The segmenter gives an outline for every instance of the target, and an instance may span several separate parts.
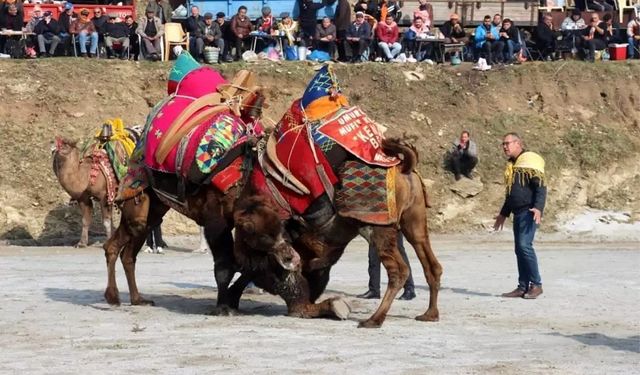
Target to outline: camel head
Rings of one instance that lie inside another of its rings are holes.
[[[301,263],[300,256],[285,239],[286,233],[277,212],[266,199],[260,196],[252,196],[238,204],[234,213],[235,226],[236,230],[235,234],[237,245],[235,250],[237,260],[242,264],[244,260],[251,258],[272,258],[287,271],[294,271],[299,270]]]
[[[57,136],[56,135],[54,143],[51,149],[52,154],[57,154],[61,156],[65,157],[69,155],[77,149],[76,144],[77,146],[77,141],[64,138]]]

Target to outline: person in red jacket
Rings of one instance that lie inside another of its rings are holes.
[[[384,22],[378,24],[376,30],[376,34],[378,41],[378,46],[387,61],[392,61],[400,54],[402,47],[398,41],[399,39],[399,29],[391,14],[387,14]]]

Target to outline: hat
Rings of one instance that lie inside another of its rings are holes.
[[[449,19],[458,19],[459,21],[459,15],[456,13],[451,13],[449,17]]]
[[[287,18],[291,17],[290,16],[290,13],[288,12],[282,12],[280,15],[280,16],[282,19]]]
[[[46,11],[42,14],[46,17],[49,16],[52,16],[52,12],[50,11]]]
[[[204,18],[207,19],[212,19],[213,17],[212,13],[208,12],[207,11],[204,15]]]
[[[90,12],[89,11],[87,8],[83,8],[80,12],[81,15],[89,15]]]
[[[68,10],[73,9],[73,4],[69,2],[67,2],[64,7],[65,10]]]
[[[155,9],[152,7],[147,7],[145,13],[155,13]]]
[[[359,11],[357,12],[356,12],[355,16],[358,17],[364,17],[364,13],[360,11]]]
[[[223,18],[225,17],[225,13],[223,12],[219,12],[216,14],[216,18]]]

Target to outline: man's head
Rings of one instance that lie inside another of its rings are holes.
[[[591,17],[591,22],[594,23],[598,23],[600,20],[599,15],[597,13],[593,13]]]
[[[580,19],[581,17],[581,13],[580,9],[576,8],[574,8],[571,13],[571,18],[572,18],[574,22]]]
[[[133,16],[129,15],[128,14],[125,18],[125,23],[128,25],[132,25],[134,22]]]
[[[553,24],[552,16],[548,14],[547,14],[543,16],[543,23],[549,27],[551,28]]]
[[[80,13],[81,16],[86,19],[89,15],[90,13],[88,9],[84,8],[83,8]]]
[[[483,25],[487,27],[491,26],[492,18],[490,15],[485,15],[483,19]]]
[[[42,11],[40,7],[39,6],[35,6],[37,7],[34,7],[32,15],[35,18],[41,18],[42,16]]]
[[[501,24],[502,18],[500,14],[495,14],[493,17],[493,18],[492,22],[494,26],[497,26]]]
[[[522,141],[520,137],[517,133],[513,132],[512,133],[508,133],[504,136],[502,144],[503,151],[505,155],[509,158],[515,158],[522,153],[523,149]]]
[[[505,30],[509,30],[512,25],[512,21],[508,18],[505,18],[502,23],[502,26]]]
[[[95,8],[94,11],[94,17],[96,18],[100,18],[102,15],[102,9],[100,8]]]
[[[149,20],[153,19],[155,15],[155,9],[148,7],[146,10],[146,15]]]
[[[459,15],[456,13],[452,13],[449,18],[451,24],[458,24],[460,21]]]
[[[204,21],[206,25],[210,26],[212,24],[213,20],[213,14],[209,12],[206,12],[204,15]]]
[[[73,4],[69,2],[68,1],[65,5],[64,10],[67,14],[71,15],[73,11]]]
[[[465,144],[469,141],[470,137],[469,131],[465,130],[464,129],[461,133],[460,138],[460,143],[464,143]]]
[[[266,6],[264,6],[261,10],[262,15],[263,17],[267,17],[271,16],[271,12],[272,12],[270,7]]]
[[[330,18],[325,16],[322,20],[322,25],[325,29],[329,27],[331,25],[331,21]]]
[[[44,17],[47,21],[52,19],[52,12],[50,11],[45,11],[43,15]]]
[[[356,22],[362,23],[363,21],[364,23],[364,12],[358,11],[360,12],[356,12]]]
[[[423,19],[420,17],[415,17],[413,22],[414,26],[418,29],[421,29],[424,23]]]
[[[15,4],[10,4],[8,8],[8,13],[12,16],[16,16],[18,11],[18,10]]]
[[[195,5],[191,7],[191,12],[192,16],[197,17],[201,14],[200,13],[198,6],[195,6]]]
[[[243,18],[246,16],[247,12],[247,7],[245,6],[240,6],[238,9],[238,10],[237,14]]]
[[[108,22],[111,23],[115,23],[118,16],[116,15],[118,14],[110,14],[108,15],[109,19]]]
[[[609,13],[608,13],[603,16],[603,21],[607,23],[608,25],[612,25],[613,21],[613,18],[611,14]]]

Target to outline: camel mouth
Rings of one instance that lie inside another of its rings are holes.
[[[279,265],[284,269],[288,271],[298,271],[301,267],[301,259],[299,255],[289,244],[283,243],[277,250],[274,255]]]

